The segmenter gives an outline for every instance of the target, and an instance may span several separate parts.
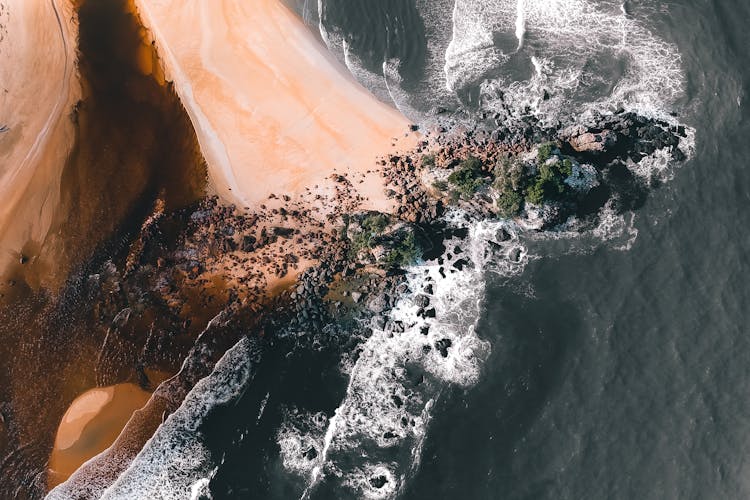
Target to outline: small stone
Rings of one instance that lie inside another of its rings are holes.
[[[448,348],[452,347],[452,342],[449,338],[445,338],[436,342],[435,347],[440,353],[442,357],[447,358],[448,354]]]
[[[421,295],[421,294],[415,297],[415,303],[418,307],[422,308],[426,308],[430,303],[430,298],[425,295]]]
[[[436,312],[435,308],[429,308],[431,309],[426,309],[423,314],[425,318],[435,318],[436,316]]]
[[[374,316],[372,322],[373,320],[373,326],[376,328],[380,330],[384,330],[387,322],[386,318],[382,316]]]

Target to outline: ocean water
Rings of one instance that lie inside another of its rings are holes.
[[[416,362],[433,375],[433,386],[416,392],[405,380],[421,345],[416,336],[369,338],[363,355],[351,369],[347,394],[333,414],[317,414],[318,426],[298,428],[296,438],[320,452],[309,464],[297,459],[289,469],[315,498],[747,498],[750,492],[745,456],[750,452],[750,360],[748,275],[749,213],[747,92],[749,87],[750,5],[740,2],[462,0],[430,2],[363,2],[326,0],[315,6],[300,4],[305,19],[364,85],[420,123],[429,123],[439,109],[471,116],[505,107],[510,116],[533,114],[553,123],[595,110],[606,112],[620,106],[680,123],[692,129],[691,159],[677,168],[651,163],[661,182],[642,208],[589,235],[549,239],[521,234],[517,242],[525,251],[517,265],[503,255],[474,255],[472,270],[438,281],[465,317],[440,309],[437,321],[459,349],[445,360],[427,358]],[[405,414],[418,422],[391,442],[371,446]],[[388,395],[404,389],[414,408],[393,408]],[[300,456],[290,427],[279,435],[290,457]],[[275,487],[276,499],[296,490]],[[476,251],[487,243],[474,233]],[[271,482],[284,482],[283,473],[269,477]],[[411,279],[424,279],[419,267]]]
[[[576,116],[623,107],[688,126],[689,138],[680,146],[690,159],[676,166],[655,158],[641,166],[641,174],[653,177],[655,188],[638,212],[606,218],[599,227],[584,234],[537,235],[506,221],[475,221],[454,210],[445,219],[460,234],[440,260],[421,262],[408,270],[409,290],[419,291],[431,284],[436,318],[417,318],[413,292],[399,296],[390,318],[415,325],[400,333],[375,329],[369,338],[353,327],[357,355],[304,348],[267,357],[258,365],[251,396],[245,397],[242,376],[228,406],[208,381],[188,398],[203,409],[192,424],[186,407],[171,445],[167,427],[118,483],[118,491],[135,491],[140,480],[169,497],[175,492],[149,475],[157,456],[164,471],[187,457],[158,451],[179,445],[199,449],[199,463],[179,479],[179,487],[200,499],[209,492],[215,498],[470,498],[474,499],[747,498],[750,494],[750,331],[750,209],[750,126],[746,99],[750,90],[750,4],[741,1],[445,0],[288,0],[321,39],[363,85],[419,123],[474,120],[497,113],[505,120],[532,114],[549,123],[568,122]],[[224,406],[207,439],[190,435],[207,431],[199,423],[213,400]],[[501,242],[500,229],[512,237]]]

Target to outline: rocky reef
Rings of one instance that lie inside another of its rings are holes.
[[[417,318],[435,318],[430,289],[410,290],[403,269],[420,260],[442,260],[447,251],[454,267],[471,265],[458,244],[446,249],[446,242],[467,236],[446,223],[445,214],[456,213],[470,220],[505,219],[513,222],[521,232],[585,231],[597,226],[602,211],[621,213],[637,209],[659,180],[638,166],[661,153],[674,163],[686,159],[684,128],[624,111],[567,127],[545,128],[531,121],[520,127],[440,130],[427,134],[413,151],[380,159],[378,171],[395,206],[394,212],[358,211],[357,180],[343,174],[330,177],[336,188],[325,196],[313,190],[295,198],[274,195],[254,213],[222,204],[214,197],[168,214],[159,201],[124,258],[107,260],[99,269],[76,280],[81,294],[90,298],[91,311],[108,346],[107,359],[121,359],[124,370],[117,378],[133,379],[148,387],[147,368],[180,373],[171,390],[159,388],[156,394],[170,392],[174,401],[157,407],[167,414],[175,410],[191,385],[209,373],[222,352],[243,335],[258,339],[279,359],[301,350],[349,353],[356,358],[358,345],[376,329],[396,336],[413,326],[388,315],[398,298],[410,292],[417,293]],[[450,338],[436,338],[433,345],[424,346],[446,358],[453,346]],[[238,480],[218,475],[212,487],[229,492]],[[85,471],[73,476],[64,489],[89,480]]]

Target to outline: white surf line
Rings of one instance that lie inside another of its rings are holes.
[[[515,34],[518,41],[518,45],[516,50],[519,51],[523,47],[526,30],[526,17],[524,4],[526,0],[517,0],[516,13]]]
[[[330,40],[326,29],[323,23],[323,0],[317,0],[318,16],[318,29],[322,39],[327,47],[330,49]]]
[[[347,397],[352,389],[354,383],[358,365],[356,363],[350,376],[346,393],[340,404],[335,411],[329,422],[324,438],[324,443],[320,455],[319,464],[312,469],[309,483],[301,495],[300,500],[309,500],[310,495],[321,479],[320,474],[326,463],[329,450],[338,427],[338,425]]]
[[[306,25],[311,26],[312,24],[312,16],[311,14],[312,10],[309,6],[309,1],[311,0],[304,0],[303,10],[302,15],[303,20]]]
[[[456,40],[456,28],[459,15],[458,10],[458,4],[459,0],[454,0],[453,10],[451,17],[451,39],[444,54],[444,60],[443,73],[445,77],[445,87],[448,92],[453,92],[454,89],[449,77],[450,62],[449,57],[450,47],[453,46]]]
[[[382,65],[383,76],[383,80],[385,84],[388,94],[393,104],[396,108],[402,115],[407,116],[405,111],[396,99],[394,94],[390,86],[388,79],[388,74],[390,70],[388,66],[388,61],[384,61]]]
[[[543,76],[542,72],[543,70],[542,63],[536,56],[532,56],[531,59],[532,64],[538,77],[542,77]]]

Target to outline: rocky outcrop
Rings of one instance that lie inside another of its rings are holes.
[[[603,152],[612,148],[617,143],[617,134],[609,130],[605,130],[599,133],[588,132],[584,127],[575,127],[582,133],[570,135],[568,142],[573,149],[578,152]]]
[[[584,230],[596,224],[603,207],[619,212],[639,207],[649,189],[648,179],[640,177],[628,167],[654,151],[667,150],[677,159],[683,131],[660,122],[621,112],[574,128],[546,129],[530,121],[521,127],[487,131],[479,128],[429,136],[410,152],[383,158],[377,171],[395,208],[389,212],[362,210],[352,177],[335,173],[330,179],[337,188],[328,196],[312,190],[300,197],[272,196],[255,211],[239,210],[212,197],[179,211],[162,211],[158,202],[123,263],[108,263],[85,280],[85,293],[100,325],[111,325],[112,342],[127,337],[130,347],[142,342],[142,349],[130,348],[129,364],[140,366],[174,365],[175,359],[164,360],[164,353],[178,353],[175,358],[187,356],[190,363],[203,359],[202,331],[225,331],[209,320],[217,314],[236,332],[243,328],[267,339],[277,350],[292,353],[306,350],[356,353],[356,346],[376,329],[395,335],[412,326],[388,316],[398,299],[409,292],[403,269],[421,258],[438,259],[447,251],[460,255],[460,247],[444,248],[448,240],[467,236],[448,229],[440,217],[455,206],[467,219],[512,218],[529,231]],[[419,319],[430,320],[437,315],[430,284],[414,299]],[[439,338],[424,347],[446,358],[454,347],[449,339]],[[467,258],[439,267],[442,275],[470,264]],[[182,397],[196,380],[192,377],[178,377]],[[206,351],[205,366],[211,367],[217,350]],[[518,248],[507,255],[515,263],[523,258]],[[148,338],[138,340],[138,332],[148,332]],[[511,238],[502,232],[497,241]],[[223,340],[237,340],[227,333]]]
[[[686,138],[686,129],[681,126],[673,126],[661,120],[650,119],[631,112],[620,112],[612,115],[595,117],[589,121],[562,129],[557,135],[558,139],[566,143],[576,152],[600,154],[607,160],[615,158],[624,159],[629,158],[636,162],[658,150],[668,149],[676,161],[684,161],[684,153],[677,148],[681,138]]]

